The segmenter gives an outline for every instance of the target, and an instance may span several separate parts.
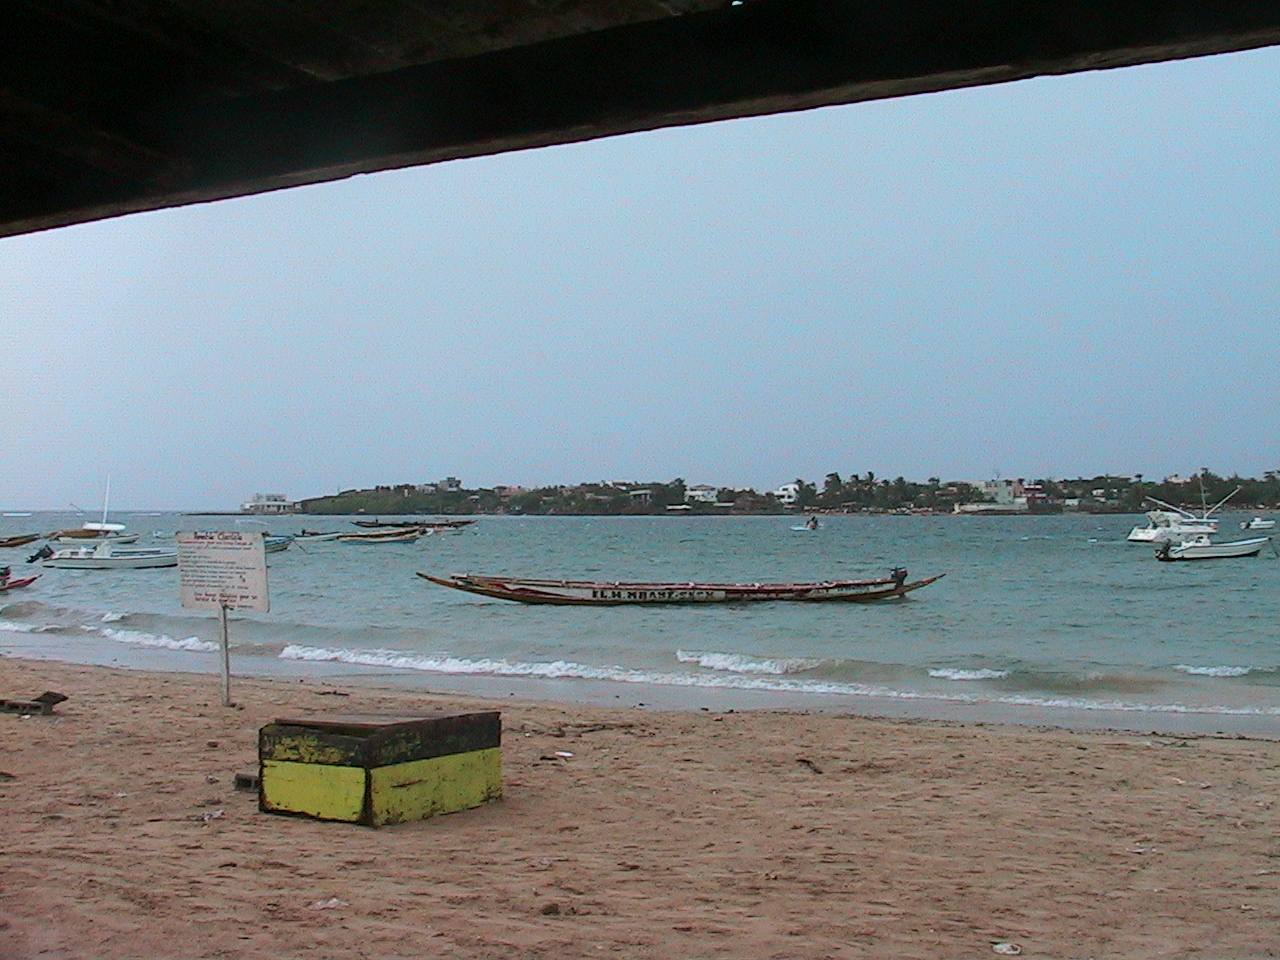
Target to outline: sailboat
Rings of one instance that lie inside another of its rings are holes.
[[[104,499],[102,518],[100,522],[89,521],[84,523],[82,527],[58,530],[47,535],[46,539],[65,545],[81,545],[106,541],[121,545],[137,542],[138,534],[125,534],[125,524],[111,523],[107,521],[110,490],[110,479],[108,475]]]

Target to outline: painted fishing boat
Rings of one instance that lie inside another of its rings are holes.
[[[36,541],[41,538],[39,534],[24,534],[0,538],[0,548],[7,548],[23,546]]]
[[[37,574],[32,576],[19,578],[6,576],[0,578],[0,592],[16,589],[30,585],[42,575]]]
[[[792,583],[613,582],[521,578],[473,574],[457,574],[441,578],[419,571],[418,576],[438,585],[482,596],[531,604],[594,605],[704,603],[758,601],[869,601],[895,599],[935,582],[942,574],[914,581],[907,581],[907,570],[898,567],[885,577],[861,580],[834,580]]]
[[[411,528],[389,528],[385,530],[369,532],[343,533],[337,537],[338,542],[368,544],[416,542],[421,536],[421,532],[417,527]]]
[[[363,519],[350,521],[355,525],[366,529],[387,528],[415,528],[419,529],[434,528],[440,529],[461,527],[474,523],[475,519],[467,518],[458,518],[429,520],[407,519],[386,521],[375,518],[373,519]]]
[[[310,543],[337,540],[340,535],[340,531],[323,531],[309,530],[304,528],[292,538],[298,543]]]
[[[282,535],[278,536],[270,535],[264,536],[264,552],[269,553],[285,551],[292,544],[295,539],[292,535]]]
[[[1178,543],[1165,542],[1155,553],[1157,559],[1163,561],[1184,561],[1257,556],[1264,546],[1270,542],[1270,537],[1261,537],[1222,543],[1214,543],[1208,535],[1200,535]]]

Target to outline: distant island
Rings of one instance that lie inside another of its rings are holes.
[[[1153,498],[1199,511],[1229,497],[1231,509],[1242,510],[1280,509],[1280,471],[1267,471],[1261,479],[1217,475],[1207,469],[1189,477],[1170,476],[1155,483],[1139,475],[1060,479],[997,479],[978,483],[930,478],[923,482],[878,477],[871,471],[846,477],[832,471],[819,483],[798,478],[771,491],[687,484],[682,477],[669,481],[605,481],[531,488],[505,485],[468,489],[456,477],[430,483],[408,483],[342,491],[335,494],[292,501],[279,494],[258,494],[241,506],[244,513],[263,514],[298,513],[322,515],[363,514],[373,516],[500,514],[515,515],[739,515],[805,512],[836,514],[915,514],[970,513],[1053,514],[1069,511],[1102,514],[1143,512]]]

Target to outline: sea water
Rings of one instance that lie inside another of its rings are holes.
[[[268,557],[269,613],[233,613],[229,627],[233,674],[318,677],[495,695],[717,709],[771,706],[946,717],[1061,721],[1280,733],[1280,563],[1269,545],[1259,558],[1160,564],[1152,546],[1125,542],[1136,517],[1064,515],[1036,517],[832,516],[816,531],[794,530],[795,517],[483,517],[456,533],[433,533],[412,544],[301,543]],[[0,651],[8,655],[216,674],[220,667],[218,614],[180,606],[177,570],[74,571],[24,565],[38,544],[0,551],[16,575],[39,569],[40,581],[0,598]],[[902,600],[877,603],[778,603],[599,607],[530,606],[454,592],[415,576],[469,572],[573,579],[767,582],[877,577],[897,566],[908,567],[910,580],[942,573],[946,577]],[[355,530],[350,517],[282,517],[259,522],[233,517],[120,514],[140,543],[171,543],[175,530]],[[79,525],[76,515],[38,514],[30,518],[0,518],[0,536]],[[1224,540],[1241,518],[1223,517]]]

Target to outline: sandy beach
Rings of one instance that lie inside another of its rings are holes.
[[[1280,949],[1280,743],[1273,739],[1126,733],[770,711],[688,712],[499,701],[352,686],[321,680],[235,680],[236,708],[223,707],[217,677],[0,659],[0,697],[26,699],[49,689],[69,695],[50,717],[0,713],[4,840],[0,871],[0,958],[495,958],[937,958],[1012,955],[1061,958],[1274,957]],[[235,774],[257,772],[257,731],[277,717],[331,713],[391,713],[496,707],[502,711],[505,798],[482,808],[380,829],[260,813],[255,793],[234,789]]]

